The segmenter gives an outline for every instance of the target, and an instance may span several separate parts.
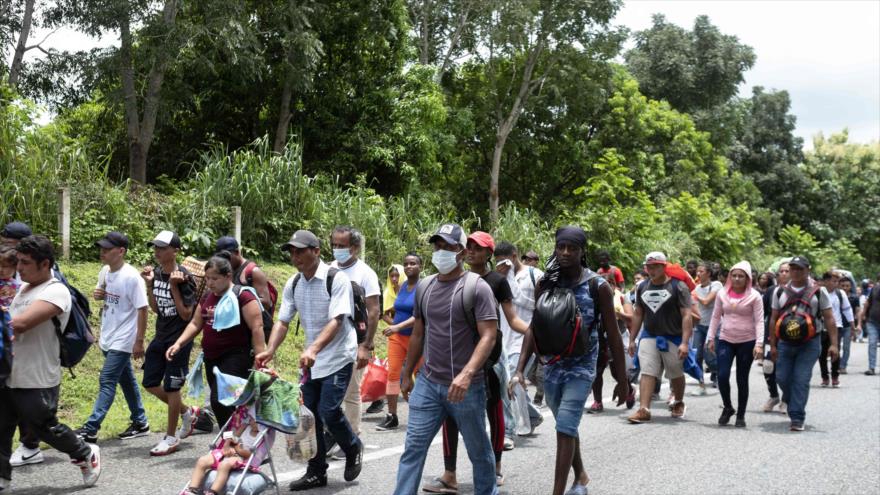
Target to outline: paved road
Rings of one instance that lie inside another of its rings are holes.
[[[787,417],[777,414],[765,414],[759,411],[768,394],[759,368],[752,369],[750,384],[752,392],[745,429],[716,426],[721,402],[715,390],[707,397],[686,397],[688,409],[685,419],[672,420],[661,403],[654,403],[655,422],[643,425],[626,424],[626,409],[608,408],[602,415],[585,415],[580,430],[593,494],[723,494],[754,493],[831,494],[880,494],[880,377],[864,377],[867,344],[853,344],[853,355],[839,390],[818,387],[818,365],[807,410],[807,432],[789,433]],[[97,488],[79,489],[79,472],[67,462],[67,458],[49,449],[46,463],[14,470],[13,493],[28,495],[79,493],[90,495],[119,494],[175,494],[187,481],[195,458],[205,452],[210,437],[201,434],[185,441],[180,452],[165,458],[149,458],[148,450],[160,435],[123,442],[103,441],[104,471]],[[366,451],[364,472],[358,480],[349,484],[342,480],[342,461],[331,461],[329,487],[309,492],[316,494],[384,494],[392,491],[405,432],[375,432],[372,426],[380,421],[381,415],[370,415],[364,420]],[[500,493],[513,494],[549,493],[556,445],[552,418],[545,408],[546,421],[532,438],[520,439],[515,450],[504,454],[505,485]],[[304,467],[285,458],[280,441],[275,453],[283,493],[288,482],[302,475]],[[426,464],[425,477],[434,476],[442,471],[441,447],[436,439]],[[462,446],[459,457],[461,493],[472,493],[470,466]],[[406,406],[401,407],[404,422]]]

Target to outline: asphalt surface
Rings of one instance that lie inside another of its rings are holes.
[[[747,410],[747,428],[718,427],[721,400],[714,388],[706,397],[692,397],[688,393],[696,388],[689,383],[685,401],[688,407],[684,419],[671,419],[663,401],[653,403],[654,422],[635,426],[625,422],[629,412],[605,402],[606,412],[596,415],[585,414],[580,427],[583,454],[591,480],[589,488],[591,494],[863,494],[880,494],[880,376],[865,376],[867,344],[853,343],[848,375],[842,375],[840,389],[820,388],[818,365],[814,371],[805,432],[790,432],[788,418],[777,413],[762,413],[761,408],[768,395],[760,369],[754,366],[750,374],[751,399]],[[90,495],[119,494],[176,494],[187,483],[196,458],[206,452],[211,436],[199,434],[183,441],[181,449],[170,457],[150,458],[147,451],[161,438],[159,433],[127,441],[102,441],[103,471],[97,487],[81,489],[79,472],[62,453],[46,449],[46,463],[13,469],[12,493],[27,495],[79,493]],[[392,432],[374,431],[383,414],[365,416],[363,440],[367,447],[361,477],[348,484],[342,478],[343,461],[330,461],[329,486],[306,493],[319,494],[385,494],[393,491],[399,456],[403,449],[405,428]],[[503,455],[504,494],[542,494],[551,492],[555,451],[554,420],[545,407],[546,420],[533,437],[517,439],[517,448]],[[287,484],[304,473],[304,465],[285,458],[283,437],[279,437],[273,452],[282,492],[288,493]],[[425,481],[442,473],[442,455],[438,437],[433,443],[424,470]],[[472,493],[472,471],[461,443],[458,476],[460,493]],[[402,424],[406,421],[406,404],[400,405]]]

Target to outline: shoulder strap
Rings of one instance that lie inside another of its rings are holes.
[[[462,309],[467,320],[472,329],[476,332],[477,330],[477,324],[475,314],[475,307],[476,289],[480,276],[472,272],[466,272],[462,293]]]
[[[326,283],[327,291],[328,295],[332,297],[332,289],[334,277],[338,273],[339,269],[333,267],[329,267],[326,279]]]
[[[419,281],[416,286],[415,305],[419,308],[419,312],[423,321],[426,321],[426,309],[424,306],[424,297],[429,287],[436,281],[437,275],[431,275]]]

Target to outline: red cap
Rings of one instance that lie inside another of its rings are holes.
[[[486,232],[480,231],[476,231],[469,235],[467,239],[470,241],[473,241],[478,245],[482,247],[488,248],[494,253],[495,245],[494,240],[492,236]]]

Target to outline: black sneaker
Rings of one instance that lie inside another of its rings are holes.
[[[736,411],[732,408],[724,408],[718,420],[718,424],[723,426],[729,424],[730,419],[734,415]]]
[[[384,408],[384,400],[379,400],[372,402],[365,412],[368,414],[374,414],[382,412]]]
[[[315,488],[327,486],[327,474],[321,475],[306,473],[302,478],[292,482],[289,486],[290,491],[303,491]]]
[[[363,448],[363,444],[358,440],[355,446],[356,450],[357,451],[346,455],[346,461],[344,473],[344,479],[349,482],[355,480],[359,475],[362,468]]]
[[[383,431],[394,430],[398,428],[399,424],[397,415],[391,414],[387,414],[383,422],[376,426],[376,431]]]
[[[78,438],[87,443],[93,444],[97,444],[97,433],[93,433],[89,431],[84,427],[80,427],[80,428],[74,431],[74,432]]]
[[[119,434],[119,438],[124,440],[131,439],[139,437],[148,435],[150,432],[149,423],[140,424],[136,423],[131,423],[126,430]]]

